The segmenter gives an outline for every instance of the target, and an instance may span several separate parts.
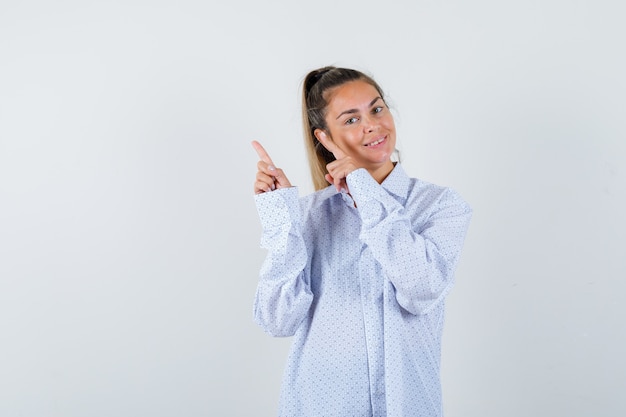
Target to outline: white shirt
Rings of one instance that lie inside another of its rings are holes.
[[[471,215],[471,209],[455,191],[408,177],[398,163],[382,184],[378,184],[365,169],[354,170],[346,179],[351,195],[336,192],[334,185],[298,200],[297,187],[260,194],[255,197],[263,229],[261,245],[269,251],[261,270],[254,307],[254,319],[268,333],[275,336],[294,336],[281,391],[279,415],[284,417],[379,416],[442,416],[442,404],[439,371],[445,296],[452,288],[454,268],[459,257]]]

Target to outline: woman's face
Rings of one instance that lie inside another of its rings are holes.
[[[385,177],[393,168],[390,157],[395,149],[396,135],[393,117],[382,98],[374,86],[361,80],[346,83],[330,91],[326,117],[326,121],[330,138],[346,155],[351,157],[358,166],[365,168],[376,177],[375,173],[383,173]]]

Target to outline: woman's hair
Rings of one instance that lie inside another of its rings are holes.
[[[328,128],[325,120],[329,97],[332,90],[348,82],[360,80],[372,85],[377,91],[382,99],[385,100],[383,91],[373,78],[357,70],[327,66],[310,72],[306,76],[303,83],[303,97],[302,112],[304,136],[314,188],[319,191],[329,185],[325,179],[326,165],[335,160],[334,156],[319,142],[314,133],[317,128],[323,130],[329,135]]]

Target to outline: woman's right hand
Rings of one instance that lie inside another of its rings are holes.
[[[256,179],[254,185],[254,190],[255,194],[259,194],[272,191],[278,189],[291,187],[290,183],[283,171],[275,166],[268,154],[260,143],[256,141],[252,141],[252,145],[259,156],[260,160],[257,164],[258,171],[256,175]]]

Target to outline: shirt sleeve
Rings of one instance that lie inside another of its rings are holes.
[[[305,271],[308,257],[306,248],[302,235],[301,214],[297,188],[293,187],[256,195],[255,200],[262,227],[261,247],[269,250],[261,269],[254,304],[254,317],[256,322],[268,333],[274,336],[289,336],[293,335],[307,314],[313,299],[309,281]]]
[[[407,311],[415,315],[426,314],[444,299],[452,286],[454,270],[458,261],[471,216],[471,208],[451,189],[442,189],[438,198],[429,205],[426,222],[418,225],[412,224],[411,208],[406,208],[371,177],[365,169],[359,169],[348,175],[347,182],[362,220],[360,239],[370,248],[375,259],[380,265],[386,277],[393,285],[397,302]]]

